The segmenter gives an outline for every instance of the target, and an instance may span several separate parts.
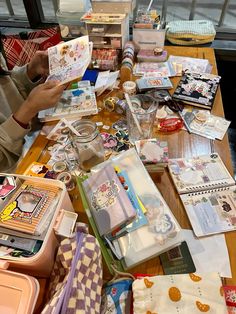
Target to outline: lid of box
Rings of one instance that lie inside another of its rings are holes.
[[[39,290],[39,284],[37,280],[33,277],[18,273],[10,271],[4,270],[0,270],[0,313],[17,314],[28,314],[32,313],[38,296]]]

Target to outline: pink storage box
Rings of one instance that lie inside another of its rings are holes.
[[[18,179],[19,182],[23,180],[28,179],[50,185],[57,186],[61,188],[61,195],[54,214],[50,224],[41,248],[38,253],[31,257],[16,257],[2,256],[0,260],[3,265],[5,260],[9,265],[9,269],[16,271],[22,272],[30,275],[41,277],[48,277],[50,274],[54,263],[55,255],[57,249],[59,244],[59,236],[69,237],[72,231],[78,215],[74,211],[72,204],[65,186],[61,181],[36,177],[31,177],[22,175],[8,174],[6,175],[9,176],[13,176]],[[4,204],[0,203],[0,210],[3,205]],[[2,176],[6,176],[5,174],[0,174]],[[10,200],[11,195],[9,195]],[[1,262],[0,267],[1,269]]]
[[[39,292],[39,284],[37,280],[33,277],[22,274],[1,269],[0,272],[0,313],[13,314],[29,314],[33,313]]]

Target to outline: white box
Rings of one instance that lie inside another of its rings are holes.
[[[91,2],[92,8],[94,13],[116,13],[127,14],[131,13],[134,9],[136,4],[136,1],[134,0],[128,0],[124,1],[93,1]]]
[[[86,22],[86,29],[89,36],[89,40],[93,42],[93,48],[106,48],[123,49],[125,44],[129,39],[129,18],[127,14],[123,14],[111,13],[108,14],[104,13],[94,13],[90,14],[86,14],[82,17],[82,21]]]
[[[160,30],[154,29],[147,29],[133,28],[133,41],[135,46],[135,50],[144,49],[153,49],[158,47],[159,48],[163,48],[165,43],[165,34],[166,30],[164,29],[158,29]]]

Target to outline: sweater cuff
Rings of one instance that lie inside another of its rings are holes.
[[[18,81],[22,82],[27,90],[31,90],[40,83],[38,82],[40,81],[34,82],[32,82],[28,76],[27,73],[27,64],[21,67],[15,66],[13,70],[12,71],[12,77],[16,79]]]
[[[22,128],[27,129],[29,128],[29,124],[26,124],[20,121],[19,121],[13,114],[12,117]]]
[[[23,139],[26,134],[30,131],[30,127],[29,127],[26,129],[22,127],[16,122],[12,116],[6,120],[6,121],[1,124],[1,126],[12,140],[18,140]]]

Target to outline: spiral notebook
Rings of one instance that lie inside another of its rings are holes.
[[[176,187],[193,228],[195,235],[199,237],[208,235],[236,230],[236,186],[234,180],[228,171],[220,157],[217,153],[213,153],[213,154],[201,156],[189,159],[185,158],[173,159],[169,160],[168,166],[170,174]]]

